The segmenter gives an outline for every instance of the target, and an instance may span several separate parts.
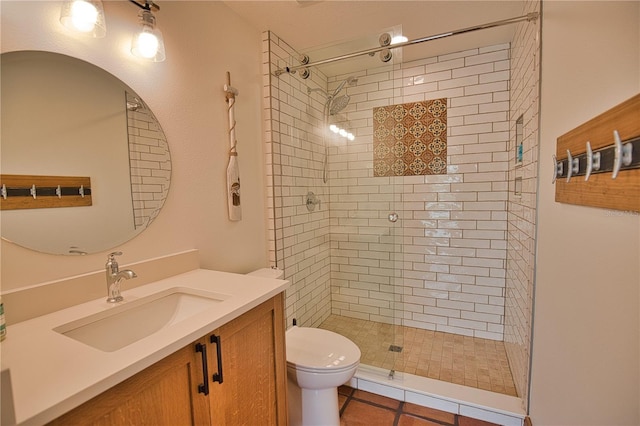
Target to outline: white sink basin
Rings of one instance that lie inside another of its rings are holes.
[[[185,320],[206,310],[227,299],[229,295],[191,289],[176,287],[142,298],[121,302],[109,309],[68,323],[55,328],[54,331],[105,352],[113,352],[161,330]]]

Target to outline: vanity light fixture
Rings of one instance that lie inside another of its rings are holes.
[[[98,38],[104,37],[106,33],[106,28],[105,17],[102,2],[99,0],[67,0],[63,2],[60,17],[60,22],[67,28],[74,32]]]
[[[142,9],[139,14],[140,25],[140,29],[134,33],[131,46],[131,53],[135,56],[156,62],[164,61],[166,57],[163,39],[161,31],[156,26],[156,19],[151,10],[156,12],[160,10],[159,6],[150,0],[145,0],[144,4],[134,0],[129,1]]]

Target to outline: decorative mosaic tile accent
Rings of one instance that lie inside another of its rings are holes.
[[[406,176],[446,174],[447,140],[447,115],[446,98],[373,108],[374,130],[373,138],[374,146],[374,176]]]

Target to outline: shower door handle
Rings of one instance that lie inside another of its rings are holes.
[[[398,214],[394,212],[393,212],[388,215],[388,219],[389,221],[394,223],[397,222],[398,218]]]

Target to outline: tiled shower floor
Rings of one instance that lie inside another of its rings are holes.
[[[513,396],[517,396],[505,349],[503,342],[402,326],[393,325],[335,315],[331,315],[319,327],[341,334],[356,343],[362,352],[361,364],[397,371],[482,389]],[[390,351],[390,345],[402,346],[402,350],[398,352]]]

